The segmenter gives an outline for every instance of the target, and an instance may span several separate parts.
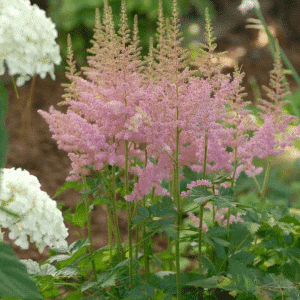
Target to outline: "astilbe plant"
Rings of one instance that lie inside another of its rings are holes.
[[[254,157],[262,158],[281,153],[286,145],[291,145],[300,133],[300,127],[292,134],[285,134],[286,127],[294,117],[281,115],[281,101],[286,95],[283,91],[282,74],[279,55],[276,60],[268,95],[274,103],[263,101],[261,107],[266,113],[260,115],[264,122],[262,128],[252,121],[250,113],[245,107],[248,103],[242,99],[245,95],[241,86],[243,75],[236,66],[234,76],[221,74],[222,66],[214,52],[215,47],[208,11],[206,11],[206,40],[207,44],[202,52],[203,63],[191,62],[189,53],[180,46],[182,39],[180,32],[177,5],[173,0],[173,15],[171,21],[163,19],[162,2],[159,2],[158,43],[156,48],[150,43],[149,55],[142,61],[139,48],[137,16],[134,23],[133,38],[129,38],[129,30],[127,24],[125,1],[121,3],[121,23],[118,35],[115,33],[111,8],[104,1],[104,16],[101,24],[99,12],[96,8],[96,20],[93,46],[88,52],[94,54],[87,59],[89,67],[81,68],[87,79],[83,79],[76,71],[71,48],[71,38],[68,36],[69,52],[69,71],[66,75],[72,83],[66,85],[65,100],[58,105],[69,105],[66,115],[51,107],[49,112],[38,111],[46,120],[60,148],[67,151],[73,165],[67,181],[82,181],[87,189],[87,177],[91,175],[91,169],[97,172],[109,171],[109,180],[106,185],[102,183],[103,195],[108,187],[110,191],[110,202],[107,206],[113,234],[117,242],[118,256],[119,263],[124,257],[124,250],[121,244],[117,218],[116,169],[124,171],[125,179],[122,195],[127,202],[129,245],[129,287],[132,288],[134,283],[133,234],[133,219],[139,206],[149,213],[146,203],[149,198],[156,204],[157,197],[169,196],[172,200],[172,208],[177,216],[175,235],[170,240],[170,246],[175,243],[176,260],[177,300],[181,296],[180,244],[183,213],[188,213],[198,225],[199,271],[201,275],[202,236],[207,227],[203,220],[203,210],[208,201],[213,201],[211,208],[214,221],[219,220],[222,226],[228,226],[233,222],[244,222],[239,213],[236,219],[227,207],[219,211],[215,209],[213,198],[218,195],[221,187],[233,187],[242,170],[251,178],[257,175],[263,170],[252,165]],[[212,195],[204,201],[197,202],[199,210],[199,219],[191,211],[184,211],[184,204],[194,197],[193,189],[201,186]],[[181,174],[184,166],[202,174],[202,180],[190,182],[185,192],[180,189]],[[150,270],[147,248],[150,244],[144,243],[145,272],[148,277]],[[143,226],[143,241],[147,240],[147,229],[144,221]],[[133,185],[129,178],[129,173],[138,178]],[[169,190],[162,187],[163,180],[169,181]],[[192,64],[197,68],[194,72],[189,68]],[[282,135],[282,143],[277,139],[278,135]],[[223,181],[215,180],[219,176],[223,177]],[[201,73],[198,77],[191,76],[195,73]],[[221,213],[227,213],[226,221]],[[93,267],[94,279],[96,279],[96,271]],[[145,145],[144,150],[137,146]],[[93,239],[89,236],[91,246]]]

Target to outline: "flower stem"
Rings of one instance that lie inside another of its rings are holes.
[[[149,254],[148,256],[148,252],[149,242],[146,238],[147,231],[146,228],[146,221],[144,221],[143,224],[143,241],[144,239],[143,245],[144,259],[144,263],[146,278],[148,279],[150,275]],[[147,166],[148,157],[147,146],[145,149],[145,170]],[[143,201],[143,206],[145,209],[146,205],[146,199],[144,196]],[[154,193],[153,192],[152,195],[152,199],[154,195]]]
[[[216,227],[215,226],[215,215],[216,213],[215,204],[213,201],[212,206],[212,228]],[[211,261],[214,262],[215,253],[214,248],[215,247],[211,247]]]
[[[91,227],[91,219],[89,211],[89,197],[88,195],[84,197],[85,201],[85,207],[87,219],[88,229],[88,237],[90,245],[89,250],[90,254],[92,255],[94,251],[93,250],[92,232]],[[94,258],[92,256],[92,262],[93,276],[93,280],[96,281],[97,281],[97,275],[96,271]],[[84,175],[83,178],[84,187],[87,188],[87,185],[86,178]]]
[[[202,240],[202,229],[203,215],[203,211],[204,207],[203,202],[201,205],[200,203],[199,222],[199,232],[198,230],[199,237],[199,241],[198,245],[199,249],[198,257],[199,269],[199,273],[201,276],[202,268],[202,256],[201,252]],[[206,177],[206,170],[207,158],[208,140],[207,131],[206,129],[205,136],[204,155],[203,170],[203,174],[202,179],[204,180]],[[214,215],[214,212],[213,213]]]
[[[20,99],[18,91],[16,85],[15,80],[13,76],[11,76],[12,83],[14,88],[14,90],[16,94],[17,100],[18,98],[19,106],[20,104]]]
[[[261,191],[260,198],[263,199],[265,198],[266,190],[266,186],[269,179],[269,173],[271,164],[270,159],[271,158],[268,158],[267,167],[265,174],[264,179],[263,185]]]
[[[115,226],[114,227],[114,233],[117,245],[118,257],[118,262],[121,262],[123,257],[123,249],[122,247],[120,234],[118,222],[117,209],[117,205],[115,183],[115,172],[116,166],[112,164],[111,188],[111,189],[113,197],[112,206],[113,204],[112,211]]]
[[[108,205],[107,204],[107,209],[108,225],[108,235],[109,239],[110,253],[110,263],[113,264],[113,231],[112,233],[113,224],[112,219],[113,219],[111,215],[111,211],[112,211]]]
[[[181,214],[181,206],[179,194],[180,194],[179,177],[179,143],[180,129],[177,125],[176,130],[176,150],[175,154],[174,175],[174,191],[173,196],[174,194],[174,200],[177,206],[177,236],[175,240],[176,262],[176,273],[177,293],[177,300],[181,300],[181,285],[180,274],[181,276],[180,267],[180,236]],[[176,114],[177,120],[179,119],[178,114],[178,107],[176,107]]]
[[[173,245],[173,242],[171,238],[168,238],[168,249],[170,256],[171,257],[173,257],[172,249]],[[170,179],[169,182],[169,189],[171,198],[173,197],[174,200],[173,180],[173,179]],[[173,258],[170,258],[169,260],[168,258],[169,266],[169,271],[173,271]],[[169,176],[171,177],[173,176]],[[173,177],[174,179],[174,175]]]
[[[128,224],[128,235],[129,255],[129,284],[130,290],[133,286],[133,256],[132,258],[133,253],[132,248],[132,218],[131,205],[128,201],[127,204]],[[128,162],[129,160],[128,155],[129,151],[128,140],[125,140],[126,151],[125,152],[125,194],[128,195],[129,193],[129,188],[128,169]]]
[[[204,206],[202,205],[200,205],[199,220],[199,225],[198,232],[199,236],[198,249],[198,255],[199,271],[199,275],[202,275],[202,249],[201,251],[202,245],[202,232],[203,214],[203,210]]]

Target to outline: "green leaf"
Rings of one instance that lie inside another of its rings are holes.
[[[291,260],[289,263],[285,263],[282,267],[282,272],[285,277],[290,280],[295,282],[299,282],[300,276],[300,268],[299,264],[298,264],[296,259],[293,259],[295,260]]]
[[[133,225],[136,225],[144,221],[146,219],[142,216],[134,216],[132,220]]]
[[[35,282],[31,278],[27,271],[26,266],[16,257],[12,248],[10,244],[2,242],[0,242],[0,298],[3,299],[10,297],[17,297],[25,300],[34,299],[44,299],[38,290]]]
[[[137,208],[139,214],[145,218],[148,218],[150,215],[149,210],[147,208],[140,206]]]
[[[69,294],[65,297],[64,296],[64,300],[73,300],[82,299],[83,295],[83,293],[81,291],[77,290],[78,291],[74,291]]]
[[[2,211],[6,213],[8,215],[12,216],[12,217],[20,219],[21,217],[21,216],[8,210],[1,206],[0,209],[0,211]]]
[[[151,275],[150,279],[148,283],[160,290],[162,290],[167,293],[173,295],[175,295],[177,290],[176,279],[176,274],[175,272],[165,271],[160,271]]]
[[[72,223],[79,226],[83,228],[85,225],[87,217],[85,205],[84,201],[83,203],[82,203],[76,207],[76,210],[73,216],[73,220]]]
[[[176,225],[172,224],[170,225],[169,225],[165,227],[163,227],[163,229],[167,237],[172,239],[176,239],[177,237],[177,229]]]
[[[234,223],[230,225],[230,243],[231,253],[235,251],[236,251],[236,249],[242,250],[241,249],[249,247],[253,241],[253,237],[250,231],[249,231],[244,223]]]
[[[145,291],[146,294],[153,299],[154,297],[154,287],[147,283],[146,283],[144,287]]]
[[[234,279],[238,289],[243,291],[255,293],[255,292],[257,285],[257,281],[255,275],[252,271],[252,269],[246,267],[246,266],[243,262],[232,259],[229,259],[229,270]]]
[[[104,288],[108,287],[113,286],[116,284],[116,280],[118,279],[118,274],[116,273],[112,274],[108,272],[103,272],[105,273],[101,273],[97,281],[101,283],[101,287]]]
[[[215,237],[216,236],[210,236],[211,239],[215,241],[215,243],[222,246],[227,247],[231,244],[230,243],[223,239]]]
[[[253,263],[255,256],[251,253],[243,251],[241,251],[236,253],[231,257],[235,260],[238,260],[243,262],[245,265],[249,264],[249,265]]]
[[[140,300],[147,300],[148,298],[142,291],[142,287],[144,286],[136,286],[131,290],[126,292],[125,295],[124,300],[133,300],[131,299]]]
[[[162,198],[162,201],[155,204],[150,207],[151,212],[154,217],[173,218],[177,217],[176,216],[176,212],[174,209],[174,204],[171,199],[170,197],[166,196]]]
[[[202,256],[202,263],[204,267],[208,269],[207,276],[210,276],[208,277],[215,275],[217,275],[217,270],[215,266],[210,259],[204,256]]]
[[[194,202],[198,204],[199,205],[204,205],[210,200],[214,199],[215,196],[213,195],[209,195],[211,196],[202,197],[194,199]]]
[[[87,248],[89,245],[89,243],[87,239],[82,239],[72,243],[69,247],[68,253],[69,252],[71,252],[71,255],[65,256],[67,255],[61,256],[49,257],[49,261],[50,263],[54,262],[59,257],[62,259],[57,263],[56,267],[59,270],[67,266],[74,264],[80,260],[85,254],[87,252]]]
[[[75,188],[73,189],[79,190],[83,188],[83,184],[81,183],[79,183],[76,181],[72,182],[65,182],[63,186],[58,190],[52,198],[54,199],[60,194],[64,191],[68,189]]]
[[[217,287],[219,282],[222,278],[222,276],[214,276],[207,278],[198,280],[196,281],[190,282],[186,285],[190,286],[199,287],[210,289],[215,288]]]
[[[174,260],[175,258],[173,254],[167,249],[167,250],[162,251],[155,254],[155,256],[159,258],[161,260],[166,260],[164,261],[170,260]]]
[[[37,278],[39,286],[39,290],[42,291],[42,294],[45,299],[56,299],[56,298],[61,296],[57,289],[53,279],[54,279],[52,275],[46,275],[44,276],[38,276]],[[30,299],[32,299],[31,297]]]
[[[103,197],[97,197],[99,198],[95,198],[93,201],[94,206],[95,205],[99,205],[99,206],[103,205],[107,205],[106,206],[111,204],[111,200],[109,198]]]
[[[295,218],[295,217],[288,215],[287,215],[282,218],[278,220],[281,222],[282,222],[295,225],[300,226],[300,221]]]
[[[290,101],[294,102],[295,106],[295,107],[299,107],[300,101],[300,90],[299,90],[289,95],[289,101]],[[287,110],[289,113],[290,114],[294,115],[294,113],[292,107],[290,103],[286,104],[284,104],[282,108]]]

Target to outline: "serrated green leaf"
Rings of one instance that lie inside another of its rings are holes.
[[[245,264],[245,263],[233,259],[229,259],[229,270],[231,275],[232,275],[239,290],[249,292],[255,293],[255,292],[257,285],[257,281],[251,268],[247,268]]]
[[[139,224],[139,223],[143,222],[146,218],[142,216],[134,216],[132,220],[133,225]]]
[[[147,218],[150,216],[149,210],[147,208],[140,206],[137,208],[138,212],[142,217]]]
[[[215,243],[222,246],[227,247],[231,244],[230,243],[223,239],[215,237],[215,236],[210,235],[210,238],[215,241]]]
[[[148,298],[142,291],[142,286],[136,286],[131,290],[126,292],[124,298],[122,299],[126,300],[130,300],[134,299],[139,300],[147,300]]]
[[[78,190],[83,188],[83,184],[81,183],[79,183],[76,181],[72,182],[65,182],[63,186],[58,190],[52,198],[54,199],[60,194],[64,191],[68,189],[74,188],[74,189]]]
[[[210,289],[215,288],[217,287],[219,282],[222,278],[222,276],[211,276],[213,277],[198,280],[196,281],[190,282],[186,285],[190,286],[199,287]]]
[[[209,196],[197,198],[193,200],[196,204],[200,205],[204,205],[209,201],[215,198],[214,194]]]
[[[154,287],[147,283],[146,283],[144,287],[146,294],[153,299],[154,297]]]

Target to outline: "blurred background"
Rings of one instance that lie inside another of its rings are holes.
[[[61,66],[55,66],[56,81],[47,76],[44,80],[38,77],[34,89],[30,126],[28,130],[28,138],[24,143],[20,139],[21,120],[20,116],[30,92],[30,81],[18,90],[20,97],[18,101],[10,79],[7,75],[2,76],[9,95],[9,107],[6,124],[9,132],[10,140],[6,168],[20,168],[25,169],[38,178],[41,183],[41,187],[51,198],[64,183],[70,169],[70,160],[65,152],[59,149],[44,119],[37,112],[38,108],[47,111],[52,104],[58,110],[57,103],[61,102],[64,91],[60,83],[69,83],[64,74],[67,51],[67,34],[71,33],[74,56],[78,68],[86,65],[86,50],[92,46],[90,42],[93,36],[95,8],[99,6],[101,18],[104,0],[31,0],[31,4],[37,4],[56,25],[58,33],[57,42],[60,46],[62,61]],[[236,58],[246,75],[243,82],[249,97],[245,98],[255,103],[259,97],[265,97],[260,86],[269,84],[269,72],[273,67],[273,60],[267,45],[267,38],[263,31],[245,28],[247,18],[256,18],[253,11],[244,16],[238,9],[241,0],[178,0],[180,23],[185,38],[184,47],[192,47],[194,42],[204,42],[205,25],[204,18],[205,7],[209,8],[217,44],[216,52],[228,50],[222,61],[225,66],[224,73],[233,72],[233,65]],[[299,74],[300,64],[300,25],[298,21],[300,13],[300,0],[260,0],[261,9],[271,32],[277,37],[282,48]],[[268,187],[269,197],[274,200],[272,206],[284,204],[289,207],[300,207],[299,201],[300,189],[300,166],[296,159],[300,157],[299,149],[289,149],[277,162],[278,169],[272,171]],[[138,14],[139,33],[143,55],[147,55],[149,37],[155,37],[158,13],[158,0],[126,0],[129,27],[132,28],[134,14]],[[95,240],[94,249],[108,244],[106,211],[97,206],[92,214],[92,229]],[[242,178],[239,192],[242,200],[259,207],[260,203],[252,179]],[[69,208],[74,209],[81,195],[77,191],[69,190],[60,195],[55,201],[63,206],[63,212]],[[47,249],[41,256],[34,245],[25,251],[14,245],[14,250],[19,258],[31,258],[41,263],[48,257]],[[112,7],[116,29],[118,29],[121,0],[110,0],[109,3]],[[163,0],[164,17],[172,17],[172,0]],[[119,213],[119,219],[124,241],[126,241],[126,214]],[[68,244],[80,238],[79,233],[66,223],[69,229]],[[295,98],[299,98],[298,87],[289,75],[288,80]],[[66,113],[67,107],[63,106],[58,109]],[[165,245],[158,242],[156,251]],[[80,228],[81,232],[86,236],[87,231]],[[258,179],[263,180],[263,173]],[[6,231],[5,240],[9,237]]]

